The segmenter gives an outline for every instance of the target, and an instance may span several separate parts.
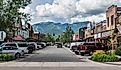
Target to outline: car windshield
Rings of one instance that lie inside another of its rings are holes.
[[[37,42],[37,45],[41,45],[42,43],[41,42]]]
[[[16,47],[12,46],[14,47],[8,46],[4,47],[3,46],[3,50],[16,50],[18,48]]]
[[[25,44],[18,44],[19,47],[27,47],[29,45]]]
[[[5,44],[5,46],[13,46],[17,47],[16,44]]]
[[[2,44],[0,46],[1,47],[4,45]]]

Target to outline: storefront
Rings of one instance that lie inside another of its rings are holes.
[[[121,24],[117,25],[118,33],[117,39],[118,43],[118,45],[121,45],[121,25],[119,25]]]
[[[98,33],[94,35],[95,42],[101,43],[101,34],[103,33]]]
[[[88,38],[87,37],[85,41],[88,42],[95,42],[94,35],[90,35]]]
[[[101,37],[101,42],[106,45],[109,45],[109,40],[111,35],[111,31],[104,31],[106,32],[102,32]]]

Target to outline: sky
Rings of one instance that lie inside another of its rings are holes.
[[[76,22],[91,21],[99,22],[100,21],[105,20],[106,16],[105,18],[105,12],[109,6],[111,6],[113,4],[120,6],[121,6],[121,0],[32,0],[32,3],[25,8],[26,9],[21,9],[22,12],[28,13],[32,15],[31,17],[32,21],[31,19],[31,24],[34,24],[40,22],[46,22],[50,21],[53,22],[70,23]]]

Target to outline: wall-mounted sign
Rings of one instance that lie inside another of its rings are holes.
[[[121,26],[119,26],[121,25],[117,26],[118,31],[121,33]]]
[[[4,31],[0,31],[0,41],[4,41],[5,37],[6,37],[6,33]]]
[[[102,37],[106,37],[111,35],[111,31],[106,31],[108,32],[103,32],[102,35]]]
[[[100,38],[101,38],[101,33],[97,33],[99,34],[95,34],[94,37],[95,39]]]

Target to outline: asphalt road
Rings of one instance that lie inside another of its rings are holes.
[[[67,50],[63,48],[58,48],[55,46],[49,46],[45,48],[37,51],[33,54],[31,55],[33,56],[30,56],[19,61],[20,62],[84,62],[82,60],[77,57],[76,56],[76,55],[71,53]]]
[[[0,70],[120,70],[121,68],[121,67],[0,67]]]
[[[67,49],[63,48],[57,48],[54,46],[49,46],[45,48],[37,51],[33,54],[28,56],[28,57],[25,58],[16,62],[16,61],[11,62],[3,63],[0,64],[0,70],[121,70],[121,66],[109,65],[101,63],[97,63],[88,61],[84,61],[78,57],[74,54],[70,53]],[[87,56],[83,57],[81,58],[87,58],[85,57]]]

